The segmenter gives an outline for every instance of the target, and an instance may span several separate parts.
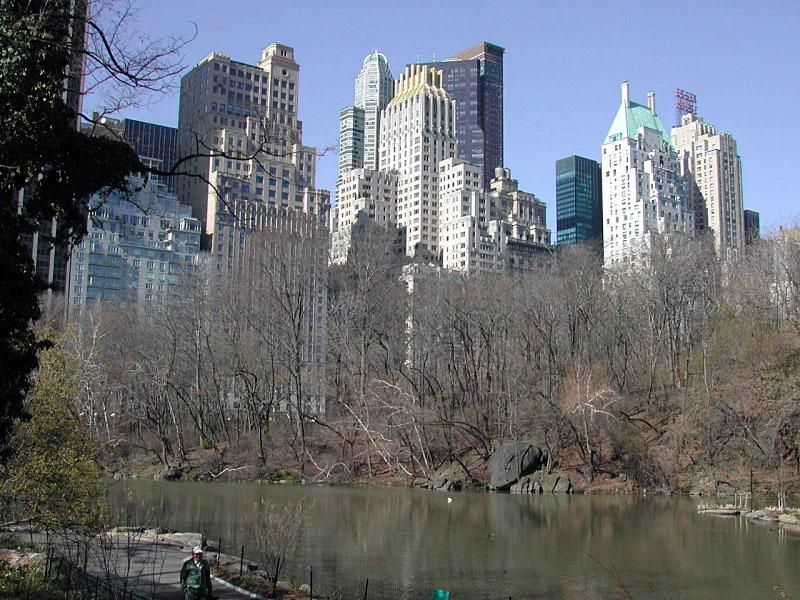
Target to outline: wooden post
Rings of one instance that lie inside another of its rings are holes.
[[[243,572],[243,567],[244,549],[244,545],[241,546],[240,564],[240,568],[239,575],[240,579],[241,579]]]
[[[313,564],[310,568],[309,592],[309,597],[313,600]]]
[[[220,537],[218,542],[217,561],[217,565],[221,564],[220,563],[221,543],[221,539]]]
[[[367,600],[368,596],[369,578],[367,578],[366,581],[364,595],[364,600]]]

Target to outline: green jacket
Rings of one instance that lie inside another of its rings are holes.
[[[180,575],[180,583],[181,589],[185,594],[188,589],[195,593],[194,595],[201,598],[211,597],[212,589],[209,564],[205,559],[201,559],[198,565],[193,558],[190,558],[183,563]]]

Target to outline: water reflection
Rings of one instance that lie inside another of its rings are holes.
[[[739,519],[727,520],[697,515],[690,499],[582,496],[528,496],[462,493],[450,495],[419,490],[362,489],[269,485],[253,483],[129,482],[113,487],[112,494],[129,506],[129,518],[174,529],[202,531],[211,539],[222,537],[235,547],[252,545],[249,529],[253,506],[262,497],[280,504],[304,496],[314,501],[310,529],[300,555],[294,562],[295,569],[314,565],[315,580],[369,578],[406,585],[436,586],[524,598],[586,598],[619,597],[621,589],[610,571],[615,572],[634,597],[663,598],[777,598],[776,583],[789,594],[800,592],[800,538],[792,535],[780,536],[768,528]]]

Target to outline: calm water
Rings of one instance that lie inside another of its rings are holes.
[[[139,482],[120,484],[112,490],[116,497],[129,497],[132,520],[147,518],[158,525],[179,530],[204,532],[210,539],[222,538],[234,546],[253,544],[248,532],[253,505],[263,497],[278,503],[290,502],[303,496],[314,501],[309,532],[294,567],[314,565],[315,581],[330,578],[361,580],[365,577],[403,585],[432,586],[520,598],[621,598],[617,583],[590,555],[616,571],[634,598],[780,598],[776,584],[794,598],[800,593],[800,538],[740,519],[723,519],[696,515],[694,500],[606,496],[528,496],[468,493],[449,494],[419,490],[282,486],[253,483]],[[135,514],[143,503],[147,514]]]

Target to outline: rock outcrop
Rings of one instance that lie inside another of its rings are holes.
[[[506,491],[524,476],[529,475],[542,468],[547,463],[547,452],[538,445],[530,441],[509,441],[503,443],[490,457],[487,465],[490,478],[490,488],[499,491]]]
[[[512,441],[503,443],[491,456],[488,462],[488,469],[490,477],[490,488],[494,490],[525,494],[552,493],[570,493],[572,489],[572,484],[568,476],[563,471],[553,471],[547,450],[531,441],[524,441],[516,442]]]
[[[703,473],[696,475],[692,481],[689,494],[695,496],[729,495],[733,495],[735,491],[735,487],[727,481],[721,480],[713,473]]]
[[[454,491],[459,491],[464,487],[463,470],[457,465],[450,465],[439,471],[437,475],[430,480],[425,487],[432,490],[449,492]]]
[[[529,494],[553,493],[562,494],[569,494],[572,490],[572,485],[571,481],[567,475],[560,471],[555,471],[548,474],[545,470],[541,470],[529,475],[523,476],[520,480],[511,486],[509,491],[512,493]]]

